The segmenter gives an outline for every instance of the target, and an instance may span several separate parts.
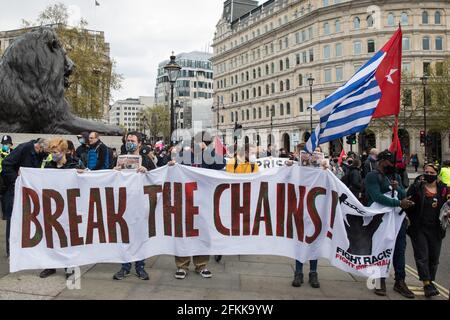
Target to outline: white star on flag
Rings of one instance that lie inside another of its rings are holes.
[[[389,74],[386,77],[388,82],[391,82],[389,83],[394,84],[394,82],[392,78],[392,76],[396,71],[397,73],[398,69],[391,69]]]

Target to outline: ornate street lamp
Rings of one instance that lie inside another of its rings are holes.
[[[310,89],[310,106],[312,106],[312,90],[313,84],[315,79],[313,78],[311,72],[310,75],[307,80],[308,80],[309,85]],[[313,130],[313,123],[312,112],[312,108],[310,108],[310,132],[312,136]]]
[[[171,138],[172,138],[172,134],[174,130],[174,118],[175,114],[174,109],[174,98],[173,94],[174,86],[175,83],[178,78],[180,70],[182,69],[180,65],[179,65],[175,62],[176,57],[172,51],[172,55],[170,56],[170,60],[164,67],[164,69],[167,73],[170,85],[171,93],[171,98],[170,119],[170,135],[171,145],[173,145],[174,144]]]
[[[175,114],[176,114],[175,118],[175,122],[176,138],[177,142],[176,140],[177,144],[179,139],[178,130],[178,121],[179,115],[178,117],[180,110],[181,112],[182,106],[177,99],[174,106]]]

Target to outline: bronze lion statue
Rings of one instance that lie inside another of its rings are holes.
[[[54,30],[47,27],[43,27],[19,37],[8,47],[0,61],[0,132],[26,133],[67,134],[78,134],[84,131],[94,131],[108,135],[121,135],[123,130],[121,128],[79,118],[70,113],[70,107],[64,96],[64,91],[69,85],[69,77],[74,66],[61,45]]]

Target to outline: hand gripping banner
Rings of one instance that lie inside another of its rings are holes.
[[[271,168],[255,174],[236,175],[225,172],[177,165],[170,167],[163,167],[144,174],[133,171],[116,171],[110,170],[82,173],[72,170],[33,169],[23,168],[16,183],[11,232],[11,272],[27,269],[59,268],[98,263],[121,263],[135,261],[162,254],[182,256],[205,255],[275,255],[289,257],[304,262],[311,259],[326,258],[334,266],[359,276],[387,276],[392,259],[396,236],[404,217],[392,208],[377,206],[369,208],[362,206],[345,185],[328,170],[298,166]]]

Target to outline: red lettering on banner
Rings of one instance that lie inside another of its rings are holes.
[[[327,232],[327,237],[331,239],[333,235],[331,231],[333,229],[335,220],[336,211],[339,197],[337,192],[336,191],[332,191],[332,201],[330,219],[330,229],[332,229]]]
[[[306,236],[305,241],[308,245],[315,241],[320,234],[320,233],[322,229],[322,224],[320,216],[317,211],[317,209],[315,203],[317,196],[322,195],[326,195],[326,189],[325,189],[321,187],[314,187],[316,188],[312,188],[308,194],[307,198],[307,202],[308,212],[312,222],[315,228],[315,231],[312,236]]]
[[[172,196],[171,189],[171,182],[164,183],[163,200],[163,205],[164,227],[164,234],[167,236],[172,236],[172,220],[171,216],[174,215],[175,233],[174,237],[183,237],[182,214],[182,183],[174,183],[174,205],[171,205],[171,200]]]
[[[285,218],[285,184],[280,183],[278,184],[277,185],[277,224],[276,235],[279,237],[284,237],[284,233],[285,227],[284,228]]]
[[[268,182],[261,182],[259,196],[255,216],[253,228],[252,235],[259,235],[260,222],[264,220],[266,231],[266,235],[271,236],[273,235],[270,209],[270,205],[268,197]],[[262,206],[264,209],[264,216],[261,216]]]
[[[22,248],[30,248],[35,246],[39,244],[42,239],[43,235],[43,230],[41,225],[37,219],[38,214],[39,216],[40,208],[39,197],[36,191],[29,188],[23,187],[22,190],[22,240],[21,242]],[[36,230],[34,235],[31,239],[31,223],[33,223]],[[33,208],[31,211],[31,202],[33,204]]]
[[[242,235],[246,236],[250,234],[250,204],[251,200],[250,195],[251,187],[251,183],[243,183],[243,206],[240,205],[241,201],[241,190],[241,183],[236,183],[231,185],[231,210],[232,230],[232,234],[237,236],[241,235],[240,222],[240,217],[242,214],[243,226],[243,231]]]
[[[194,229],[193,224],[194,226],[194,215],[198,215],[199,213],[199,209],[198,207],[193,205],[193,196],[195,190],[197,190],[197,184],[196,182],[192,182],[190,183],[186,183],[185,186],[186,205],[185,210],[186,218],[185,216],[186,224],[186,237],[192,237],[197,236],[199,235],[199,231],[198,229]]]
[[[214,223],[217,230],[221,234],[226,236],[230,236],[230,229],[227,228],[222,224],[220,216],[220,200],[222,193],[226,190],[230,188],[230,184],[221,184],[216,187],[214,194]]]
[[[57,220],[61,215],[63,211],[64,207],[64,201],[60,193],[54,190],[48,189],[44,189],[42,193],[43,201],[43,205],[44,227],[46,238],[46,243],[48,248],[54,248],[53,239],[53,229],[55,229],[60,241],[61,248],[67,247],[68,245],[66,236],[63,228]],[[53,213],[52,210],[51,205],[53,199],[56,207]]]
[[[287,232],[286,237],[292,239],[293,237],[293,220],[294,218],[297,231],[297,236],[299,241],[302,242],[304,241],[304,204],[305,190],[307,189],[303,186],[298,186],[299,190],[299,197],[297,202],[297,197],[295,191],[296,186],[292,184],[288,184],[288,195],[287,224]]]
[[[68,214],[69,220],[70,240],[71,246],[76,246],[83,245],[83,238],[79,236],[78,224],[82,223],[82,216],[77,214],[77,208],[76,201],[79,196],[80,198],[80,189],[67,189],[67,198]]]
[[[100,193],[100,188],[91,188],[90,193],[89,204],[89,208],[87,228],[86,244],[93,244],[93,235],[94,229],[97,229],[99,237],[99,243],[106,243],[106,238],[103,220],[103,213],[101,200]],[[94,209],[97,217],[97,222],[94,222]]]
[[[118,205],[117,214],[115,210],[114,189],[112,188],[105,188],[106,195],[107,217],[109,243],[117,243],[117,235],[116,224],[118,224],[120,228],[121,234],[122,243],[129,243],[129,233],[127,224],[123,217],[126,209],[126,203],[127,199],[125,187],[120,187],[119,190]]]
[[[148,186],[144,186],[144,194],[148,195],[149,201],[149,207],[148,228],[148,234],[149,238],[156,236],[156,229],[155,214],[157,203],[157,199],[158,193],[162,193],[162,186],[160,185],[152,185]]]

